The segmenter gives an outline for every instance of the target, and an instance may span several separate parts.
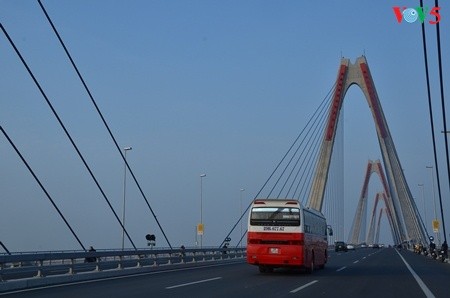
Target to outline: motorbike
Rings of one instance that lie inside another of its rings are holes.
[[[437,259],[438,255],[436,251],[436,249],[432,249],[431,252],[431,256],[433,259]]]
[[[89,263],[96,262],[97,260],[97,258],[95,257],[86,257],[84,261],[85,263]]]
[[[87,256],[84,261],[86,263],[90,263],[98,261],[96,260],[98,259],[94,256]],[[97,251],[91,246],[89,250],[88,251],[88,252],[93,253]]]
[[[447,256],[446,252],[442,249],[440,250],[439,250],[437,258],[439,260],[442,262],[445,262],[445,260],[447,257]]]

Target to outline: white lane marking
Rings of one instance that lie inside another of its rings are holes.
[[[357,260],[353,262],[355,264],[359,262],[359,260]]]
[[[172,289],[176,288],[181,287],[192,285],[207,282],[217,280],[223,278],[221,277],[216,277],[214,278],[213,278],[202,280],[187,283],[171,286],[165,288],[167,289]]]
[[[363,259],[366,259],[366,257],[363,257]]]
[[[431,298],[435,298],[434,294],[433,294],[421,279],[415,272],[411,267],[406,261],[400,253],[396,250],[395,250],[400,257],[403,261],[410,272],[413,276],[420,287],[426,296],[426,297]]]
[[[336,270],[336,272],[342,271],[343,270],[347,268],[345,265],[344,267],[342,267]]]
[[[318,280],[315,280],[311,282],[306,284],[291,291],[289,292],[291,293],[295,293],[305,288],[314,284],[318,282]]]

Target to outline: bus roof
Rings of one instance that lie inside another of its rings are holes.
[[[271,206],[290,205],[296,205],[301,206],[301,204],[298,200],[292,199],[256,199],[253,201],[253,205],[267,205]]]
[[[322,217],[324,217],[324,215],[319,211],[302,205],[299,200],[293,199],[255,199],[253,202],[252,206],[259,206],[263,205],[268,206],[296,206],[302,209],[310,212]]]

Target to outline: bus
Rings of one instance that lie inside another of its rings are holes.
[[[252,204],[248,221],[247,248],[247,263],[258,266],[260,272],[271,272],[276,268],[286,267],[287,268],[303,268],[309,273],[313,272],[315,268],[324,268],[328,258],[327,250],[328,246],[327,234],[332,235],[332,231],[326,223],[326,219],[321,212],[302,206],[298,200],[282,199],[256,199]]]

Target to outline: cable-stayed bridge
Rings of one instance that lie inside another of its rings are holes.
[[[340,189],[330,192],[326,183],[334,179],[330,170],[333,166],[332,156],[338,128],[339,112],[347,89],[353,84],[360,86],[366,96],[374,118],[386,171],[386,178],[380,161],[369,161],[359,202],[348,241],[357,244],[365,241],[372,243],[378,241],[381,216],[384,209],[388,217],[393,239],[399,244],[403,243],[405,248],[416,243],[427,243],[428,235],[412,198],[405,178],[402,173],[399,159],[383,113],[365,57],[359,57],[353,65],[348,59],[342,58],[336,82],[328,100],[324,100],[318,110],[323,113],[312,117],[309,123],[321,122],[323,125],[312,125],[313,129],[305,128],[290,147],[255,197],[279,198],[290,197],[297,198],[309,207],[322,211],[327,199],[339,209],[343,198],[336,198],[342,193]],[[246,238],[243,234],[236,244],[230,248],[230,236],[240,221],[245,220],[244,211],[242,215],[218,248],[170,248],[165,250],[141,249],[136,248],[116,251],[45,253],[19,255],[9,252],[0,257],[0,286],[9,291],[45,286],[54,283],[66,283],[76,281],[83,283],[88,280],[100,278],[108,280],[122,275],[131,276],[152,275],[169,266],[175,266],[176,270],[194,269],[204,270],[210,266],[234,266],[244,260],[245,250],[241,243]],[[365,237],[367,205],[368,182],[373,172],[377,174],[384,189],[376,197],[370,221],[369,234]],[[46,191],[7,133],[2,127],[2,132],[41,186]],[[196,280],[192,284],[207,283],[223,278],[219,277]],[[379,200],[384,200],[385,208],[381,209],[377,221],[375,216]],[[94,256],[94,264],[83,264],[79,261]],[[165,290],[192,285],[189,283],[178,283]],[[431,293],[426,286],[421,290],[425,293]],[[85,248],[74,231],[72,231],[82,247]],[[347,267],[336,268],[339,272]],[[55,208],[55,203],[48,195]],[[17,269],[13,264],[20,264]],[[317,149],[312,152],[311,148]]]
[[[381,169],[381,163],[372,163],[365,178],[367,182],[374,167],[382,182],[385,191],[376,197],[367,238],[365,238],[367,202],[367,183],[364,185],[349,241],[356,244],[365,241],[378,243],[381,211],[376,225],[376,213],[378,201],[382,199],[395,243],[413,244],[418,242],[427,243],[428,236],[408,186],[375,87],[366,58],[361,56],[352,64],[349,59],[342,58],[335,84],[303,130],[295,140],[254,198],[296,198],[309,207],[326,212],[330,225],[341,227],[343,206],[342,161],[339,157],[343,142],[337,136],[341,108],[348,88],[356,84],[363,92],[373,116],[386,174]],[[39,179],[39,173],[35,171],[14,141],[14,137],[1,127],[5,142],[15,152],[36,182],[60,218],[80,247],[81,251],[57,253],[53,252],[39,252],[28,254],[19,254],[7,250],[8,243],[2,244],[4,251],[0,260],[0,284],[8,287],[13,279],[19,279],[23,288],[45,285],[52,275],[61,282],[80,281],[84,273],[91,278],[108,278],[133,274],[160,274],[167,268],[183,271],[199,267],[203,270],[210,266],[221,266],[223,261],[227,266],[234,266],[245,253],[245,233],[237,233],[237,226],[246,221],[246,212],[241,212],[241,216],[228,234],[223,236],[223,241],[212,248],[189,247],[185,250],[174,246],[141,187],[139,181],[126,159],[126,151],[123,153],[114,135],[63,41],[46,12],[45,13],[90,99],[125,165],[125,173],[130,173],[150,214],[156,223],[158,230],[168,249],[140,249],[126,228],[125,221],[110,201],[100,181],[86,159],[43,86],[5,28],[1,26],[4,36],[24,67],[76,153],[101,195],[102,199],[126,237],[131,248],[119,250],[89,252],[83,240],[58,207],[58,200],[47,189],[43,180]],[[168,284],[164,290],[169,290],[197,284],[205,284],[230,277],[226,270],[219,276],[197,278],[190,282]],[[351,264],[355,264],[375,254],[365,252],[356,258],[340,259],[331,263],[334,272],[344,271]],[[376,263],[386,259],[394,260],[397,256],[394,250],[382,252],[384,258],[374,258]],[[303,286],[293,287],[290,293],[295,293],[320,281],[312,280]],[[337,227],[335,237],[340,240],[346,237],[344,231]],[[95,264],[85,264],[82,260],[94,256],[96,260]],[[429,288],[420,288],[429,297]],[[238,271],[247,271],[239,266]],[[351,273],[358,275],[358,270]],[[338,259],[339,254],[332,257]],[[41,282],[34,283],[29,280]]]
[[[388,192],[392,201],[394,240],[398,243],[412,241],[416,242],[427,243],[428,239],[425,228],[422,223],[404,175],[386,119],[384,115],[368,65],[365,57],[359,57],[353,65],[349,59],[343,58],[338,73],[335,89],[319,158],[311,193],[308,204],[313,209],[322,210],[325,188],[327,180],[340,111],[346,93],[349,87],[355,84],[363,91],[372,113],[387,175],[387,184],[383,181],[384,186],[388,188]],[[353,229],[359,234],[362,218],[359,214]],[[362,212],[367,207],[363,201],[356,212]],[[365,183],[361,197],[367,196],[367,183]],[[358,243],[359,235],[350,239]],[[364,180],[368,181],[369,174]]]

